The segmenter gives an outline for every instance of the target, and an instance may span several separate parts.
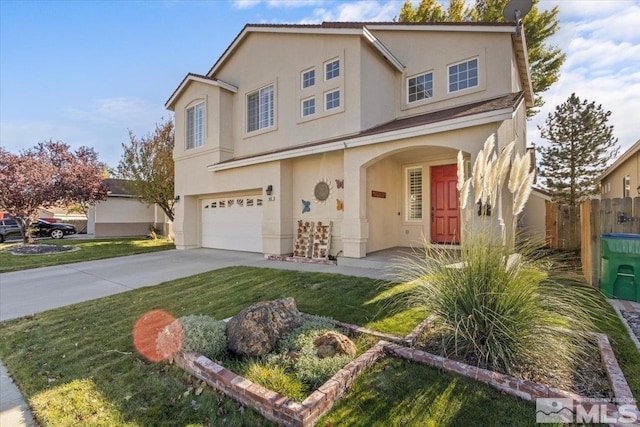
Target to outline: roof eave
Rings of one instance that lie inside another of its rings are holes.
[[[523,94],[521,93],[518,99],[510,106],[434,122],[390,130],[378,133],[362,135],[351,135],[325,142],[310,144],[236,159],[232,159],[207,166],[207,171],[213,172],[292,158],[369,145],[417,136],[443,132],[505,120],[511,119],[523,101]]]
[[[640,151],[640,140],[635,143],[626,151],[606,170],[602,173],[598,179],[598,182],[600,182],[604,179],[610,174],[619,166],[630,158],[635,154]]]
[[[516,58],[516,63],[525,96],[525,105],[529,108],[534,107],[534,92],[533,90],[530,72],[530,66],[528,58],[528,53],[524,29],[522,27],[519,36],[516,31],[512,36]]]
[[[256,26],[247,24],[218,59],[205,76],[212,78],[216,75],[217,71],[225,64],[235,51],[244,41],[248,37],[250,33],[295,33],[320,34],[362,35],[362,30],[359,28],[333,28],[311,27],[290,27]]]
[[[390,50],[371,33],[367,28],[368,27],[363,27],[362,31],[362,35],[386,61],[388,61],[395,69],[401,73],[403,72],[405,68],[403,64],[392,54]]]
[[[238,90],[237,87],[218,79],[213,79],[188,73],[164,105],[168,110],[173,111],[175,103],[177,100],[192,82],[197,82],[222,88],[236,94]]]

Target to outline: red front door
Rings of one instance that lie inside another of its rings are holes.
[[[458,192],[456,187],[457,179],[457,164],[438,166],[431,167],[431,240],[435,243],[459,243],[459,215]]]

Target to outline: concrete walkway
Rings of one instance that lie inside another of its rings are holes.
[[[95,299],[200,273],[230,266],[251,266],[303,271],[333,273],[382,279],[386,277],[384,270],[345,266],[285,262],[267,260],[260,254],[209,249],[193,249],[181,251],[174,250],[78,263],[0,274],[0,321],[17,318],[68,305]],[[0,427],[23,427],[35,425],[27,405],[12,381],[4,365],[0,361]]]

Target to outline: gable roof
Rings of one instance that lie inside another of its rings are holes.
[[[608,168],[605,171],[598,179],[598,181],[601,181],[614,171],[618,167],[627,160],[635,154],[640,152],[640,140],[639,140],[634,144],[626,151]]]
[[[377,30],[404,30],[435,31],[463,31],[472,32],[483,31],[516,33],[515,24],[501,23],[490,24],[479,22],[324,22],[320,24],[246,24],[236,37],[213,65],[207,74],[208,77],[214,77],[219,68],[232,56],[235,51],[251,33],[286,33],[309,34],[332,34],[357,35],[366,38],[382,56],[402,73],[404,67],[375,37],[371,32]]]
[[[391,67],[400,72],[404,72],[404,66],[393,54],[372,32],[378,30],[423,31],[470,32],[481,32],[510,33],[515,51],[517,69],[523,86],[526,107],[533,107],[533,92],[524,30],[517,34],[515,24],[511,23],[447,22],[419,22],[415,23],[397,22],[324,22],[320,24],[246,24],[240,32],[213,65],[206,75],[188,73],[166,102],[165,107],[172,111],[176,101],[192,82],[198,82],[221,87],[236,94],[238,88],[215,77],[217,72],[230,58],[251,33],[334,34],[360,36],[369,43],[373,48]]]
[[[194,73],[188,73],[166,102],[165,107],[172,111],[176,101],[192,82],[198,82],[214,86],[221,87],[234,93],[238,92],[238,88],[221,80],[212,78]]]
[[[129,181],[124,179],[107,178],[103,180],[103,184],[108,188],[108,197],[137,197],[130,189],[129,184],[128,186]]]
[[[258,163],[306,155],[310,152],[316,153],[340,150],[354,146],[364,145],[379,142],[386,139],[396,139],[400,137],[409,137],[412,132],[420,134],[428,134],[445,130],[450,126],[455,127],[455,121],[465,120],[467,123],[476,120],[480,123],[505,119],[497,116],[508,115],[510,118],[524,99],[524,92],[519,92],[491,99],[401,119],[396,119],[386,123],[355,134],[322,141],[313,142],[246,156],[235,157],[207,167],[209,171],[223,170]]]

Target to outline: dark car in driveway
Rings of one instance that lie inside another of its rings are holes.
[[[32,224],[32,234],[37,237],[50,237],[56,239],[62,239],[66,235],[77,234],[76,227],[70,224],[60,223],[54,223],[46,221],[42,219],[38,219],[37,221]]]
[[[9,217],[4,217],[6,218],[0,219],[0,243],[4,242],[8,240],[13,240],[22,239],[22,235],[19,227],[15,220]]]

